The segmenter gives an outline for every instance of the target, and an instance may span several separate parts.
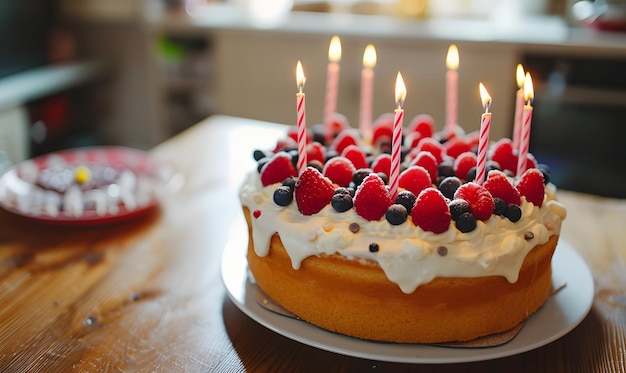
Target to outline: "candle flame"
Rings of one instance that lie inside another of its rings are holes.
[[[302,90],[306,80],[306,78],[304,75],[302,65],[300,60],[298,60],[296,70],[296,74],[297,86],[300,93],[302,93]]]
[[[525,76],[524,85],[524,98],[528,105],[531,105],[534,97],[534,92],[532,80],[530,75],[531,74],[527,72]]]
[[[401,109],[404,103],[406,96],[406,88],[402,77],[400,72],[398,72],[396,80],[395,91],[395,99],[398,109]]]
[[[365,49],[363,57],[363,66],[367,68],[372,68],[376,66],[377,60],[377,56],[375,47],[371,44],[368,44]]]
[[[516,80],[518,88],[522,88],[524,84],[525,77],[525,73],[523,68],[521,64],[519,64],[517,65],[516,74]]]
[[[459,66],[459,54],[458,49],[456,45],[453,44],[449,47],[446,59],[446,65],[448,69],[453,70],[457,70]]]
[[[482,82],[480,83],[479,84],[479,89],[481,97],[483,107],[485,111],[485,113],[488,113],[490,109],[491,103],[491,97]]]
[[[330,43],[328,56],[330,61],[335,63],[340,61],[341,59],[341,53],[342,53],[340,40],[338,36],[333,36]]]

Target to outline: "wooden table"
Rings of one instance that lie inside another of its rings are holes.
[[[239,213],[237,188],[245,172],[254,166],[250,150],[270,146],[285,127],[229,117],[213,117],[156,147],[152,154],[176,165],[186,178],[185,186],[166,200],[158,211],[125,224],[87,228],[59,228],[33,222],[0,210],[0,372],[138,371],[145,372],[323,371],[518,372],[626,372],[626,201],[560,191],[560,198],[569,208],[562,235],[584,258],[592,270],[596,288],[592,311],[578,327],[557,341],[523,354],[482,362],[448,365],[412,365],[353,358],[311,347],[276,334],[246,316],[227,296],[220,274],[220,260],[228,235],[228,228]]]

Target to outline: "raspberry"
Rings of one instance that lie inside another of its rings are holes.
[[[352,145],[358,145],[358,133],[353,130],[349,129],[343,131],[335,138],[330,147],[330,148],[335,150],[340,154],[347,146]]]
[[[429,231],[438,234],[447,231],[450,225],[451,217],[449,209],[446,203],[445,198],[437,189],[431,188],[426,188],[418,196],[414,207],[412,210],[411,215],[413,223],[425,231]]]
[[[394,113],[385,113],[375,120],[372,126],[372,144],[378,146],[381,142],[385,141],[390,142],[392,137],[393,129]]]
[[[291,156],[285,152],[279,152],[274,155],[271,158],[267,163],[265,163],[261,169],[260,178],[262,185],[265,186],[281,182],[291,176],[297,176],[297,172],[292,162]]]
[[[514,153],[512,144],[512,140],[504,138],[498,141],[490,151],[490,155],[489,158],[499,164],[502,171],[508,170],[514,174],[516,173],[517,169],[517,157]]]
[[[443,160],[444,147],[436,140],[432,138],[426,138],[421,141],[416,149],[419,151],[426,151],[431,153],[436,158],[437,164],[441,163]]]
[[[369,174],[363,181],[356,191],[354,199],[354,209],[358,215],[369,221],[381,219],[385,214],[388,208],[392,203],[391,198],[383,180],[376,174]]]
[[[345,129],[349,127],[348,121],[344,114],[337,113],[333,113],[330,122],[326,128],[329,133],[326,133],[328,139],[332,139],[341,132]]]
[[[495,208],[495,204],[492,196],[486,188],[473,182],[469,182],[459,187],[455,193],[454,198],[457,199],[464,199],[469,203],[470,211],[478,220],[486,221],[491,216]]]
[[[417,196],[423,190],[427,188],[432,186],[431,179],[429,174],[427,170],[420,166],[411,166],[401,173],[399,177],[399,187],[408,190]]]
[[[455,161],[453,166],[456,177],[463,180],[468,180],[468,173],[472,167],[476,167],[477,163],[477,156],[472,152],[465,152],[458,156]]]
[[[289,126],[288,130],[287,131],[287,137],[297,144],[297,134],[298,130],[297,126]],[[307,130],[306,133],[307,143],[311,142],[313,138],[313,133],[309,130]]]
[[[408,133],[417,132],[421,134],[421,137],[433,137],[434,131],[434,120],[431,115],[425,114],[420,114],[413,118],[410,123],[408,127]]]
[[[528,202],[530,202],[539,207],[541,207],[544,199],[544,183],[543,174],[537,168],[533,168],[526,171],[521,177],[517,185],[517,188],[521,195],[525,197]]]
[[[323,167],[323,175],[327,177],[334,183],[338,185],[343,187],[347,187],[352,180],[352,174],[356,171],[351,161],[344,157],[340,156],[330,159]]]
[[[435,182],[438,176],[438,164],[436,159],[434,155],[429,152],[422,151],[417,154],[417,156],[411,161],[411,165],[415,165],[420,166],[427,170],[433,183]]]
[[[483,185],[491,194],[495,198],[500,198],[506,202],[506,205],[511,204],[520,205],[521,201],[519,192],[511,183],[504,173],[500,171],[496,170],[489,172],[487,179]]]
[[[415,149],[424,138],[421,133],[417,132],[411,132],[406,135],[404,139],[404,145],[409,149]]]
[[[368,164],[365,152],[361,149],[355,145],[349,145],[342,151],[341,155],[349,159],[352,163],[356,169],[367,168]]]
[[[376,173],[381,172],[388,176],[390,175],[391,161],[391,156],[388,154],[379,154],[374,160],[372,164],[372,170]]]
[[[283,139],[278,141],[275,147],[272,152],[273,153],[277,153],[281,151],[283,151],[287,149],[293,149],[297,148],[297,141],[290,137],[287,137]]]
[[[307,161],[310,162],[314,160],[318,160],[319,161],[323,164],[326,160],[325,150],[324,148],[320,143],[316,142],[312,142],[312,143],[307,144],[306,148],[307,156]]]
[[[463,153],[467,152],[471,152],[472,150],[471,146],[468,144],[464,138],[457,137],[450,140],[443,144],[445,150],[447,155],[453,158],[457,158],[459,156]]]
[[[304,215],[312,215],[318,212],[328,204],[330,203],[335,189],[331,181],[314,168],[308,166],[300,176],[295,186],[294,194],[299,211]]]

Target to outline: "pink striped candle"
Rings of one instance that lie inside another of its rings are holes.
[[[446,76],[446,133],[449,137],[455,132],[455,128],[458,123],[458,77],[459,57],[458,48],[454,44],[449,47],[446,59],[446,65],[448,69]]]
[[[392,201],[395,201],[398,194],[400,168],[401,156],[402,131],[404,111],[402,107],[404,103],[406,95],[406,88],[400,72],[398,72],[396,81],[395,92],[395,99],[397,108],[394,111],[394,118],[392,138],[391,168],[389,177],[390,187],[390,196]]]
[[[298,159],[297,166],[299,174],[303,172],[307,166],[307,162],[306,143],[307,139],[306,132],[306,120],[305,99],[305,95],[303,92],[303,87],[306,79],[304,75],[302,65],[300,61],[297,61],[296,76],[298,91],[296,95],[297,107],[297,132],[298,154]]]
[[[377,60],[376,50],[372,44],[366,46],[363,57],[363,68],[361,74],[360,112],[360,119],[359,126],[362,137],[366,143],[370,143],[372,135],[371,131],[372,121],[373,84],[374,72],[373,68],[375,67]]]
[[[527,156],[529,148],[529,143],[531,128],[531,122],[533,109],[531,105],[534,95],[533,85],[530,74],[527,72],[525,76],[524,87],[524,96],[526,101],[526,105],[524,105],[519,148],[518,153],[517,177],[521,176],[526,171],[527,165]]]
[[[519,149],[520,137],[522,121],[524,101],[524,83],[525,75],[524,70],[521,64],[518,64],[516,71],[516,80],[518,88],[516,95],[516,103],[514,121],[513,140],[513,149]]]
[[[330,43],[329,50],[329,62],[327,68],[327,74],[326,91],[324,111],[324,122],[327,133],[327,135],[332,135],[332,120],[333,116],[336,111],[338,89],[339,73],[340,69],[339,62],[341,59],[341,43],[338,36],[333,36]]]
[[[491,122],[491,113],[489,112],[491,104],[491,98],[483,84],[480,82],[479,87],[484,112],[481,117],[481,123],[479,135],[479,141],[477,159],[477,165],[475,182],[480,185],[484,184],[486,173],[486,162],[487,150],[489,146],[489,134]]]

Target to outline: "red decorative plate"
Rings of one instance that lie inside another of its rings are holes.
[[[142,214],[157,206],[164,195],[171,191],[181,177],[172,166],[154,158],[147,152],[124,147],[90,147],[65,150],[44,155],[15,165],[0,177],[0,206],[11,212],[39,222],[58,225],[95,225],[113,223],[132,218]]]

